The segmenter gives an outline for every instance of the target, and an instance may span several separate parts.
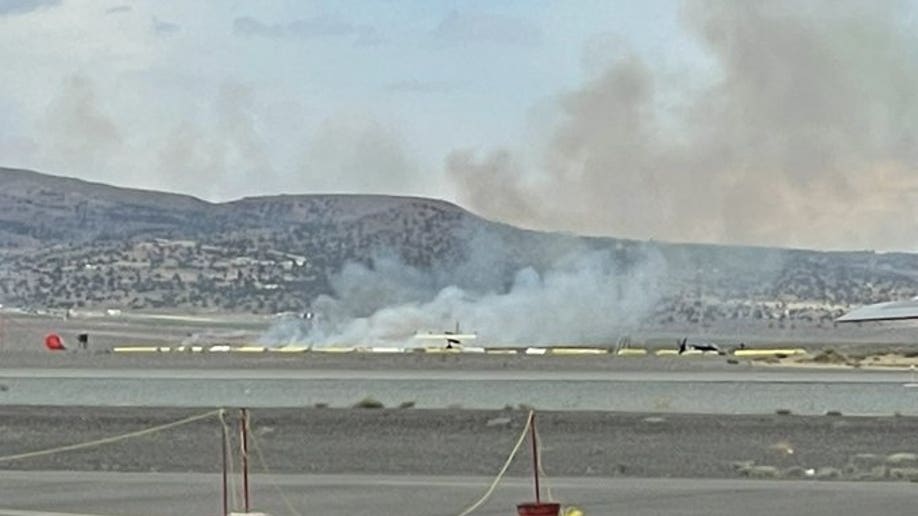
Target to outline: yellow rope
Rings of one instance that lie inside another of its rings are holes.
[[[458,515],[459,516],[467,516],[482,506],[490,497],[503,477],[518,452],[524,441],[527,433],[530,427],[534,411],[530,411],[528,415],[523,429],[514,447],[492,483],[481,498]]]
[[[286,496],[281,487],[271,480],[270,475],[270,471],[265,460],[254,431],[253,430],[250,434],[252,444],[257,456],[263,472],[267,475],[266,479],[271,485],[281,498],[291,513],[295,516],[303,516],[295,507]],[[248,426],[251,430],[251,425]],[[247,419],[249,417],[247,413]],[[246,422],[248,425],[248,420]]]
[[[222,409],[219,409],[183,419],[178,421],[124,434],[81,443],[68,445],[54,448],[11,455],[0,457],[0,463],[26,459],[50,455],[58,453],[80,450],[100,446],[147,435],[173,428],[201,420],[209,418],[222,413]]]

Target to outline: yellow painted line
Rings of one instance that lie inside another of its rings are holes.
[[[647,350],[640,348],[625,348],[617,351],[616,354],[620,356],[643,356],[647,354]]]
[[[545,348],[541,348],[529,347],[531,348],[526,348],[525,353],[525,354],[530,355],[544,355],[549,351]]]
[[[215,345],[208,348],[209,353],[210,352],[229,352],[231,349],[231,347],[227,345]]]
[[[463,353],[476,354],[481,354],[485,353],[485,348],[476,346],[464,346],[459,350]]]
[[[407,348],[393,347],[379,346],[375,346],[367,349],[366,351],[373,353],[381,353],[385,354],[394,353],[405,353]]]
[[[350,353],[355,351],[354,347],[328,346],[318,346],[312,350],[316,352],[327,353]]]
[[[172,349],[171,347],[163,346],[164,347],[159,347],[158,350],[160,352],[168,352],[172,351]]]
[[[806,354],[806,350],[799,348],[787,348],[785,349],[739,349],[734,352],[734,356],[744,356],[748,357],[782,355],[793,355]]]
[[[549,350],[549,354],[554,355],[593,355],[608,354],[608,350],[599,348],[554,348]]]
[[[264,352],[268,349],[263,346],[242,346],[240,347],[233,348],[230,350],[234,352],[247,353],[260,353]]]
[[[485,352],[486,354],[499,355],[513,355],[518,354],[518,350],[512,349],[486,349]]]
[[[274,352],[287,353],[300,353],[308,351],[310,349],[306,346],[285,345],[285,346],[275,348],[271,348],[270,351]]]
[[[154,353],[159,352],[159,348],[154,346],[131,346],[127,347],[114,347],[112,351],[115,353]]]
[[[204,347],[202,346],[193,346],[192,345],[191,350],[193,353],[200,353],[204,351]]]

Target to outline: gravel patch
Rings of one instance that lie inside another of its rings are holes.
[[[537,421],[543,447],[543,462],[549,476],[605,476],[719,478],[804,478],[854,480],[909,480],[918,476],[909,459],[918,446],[918,417],[741,416],[628,414],[599,412],[539,412]],[[282,473],[360,473],[452,475],[491,475],[498,470],[526,422],[525,410],[487,411],[462,410],[346,409],[309,409],[265,409],[252,411],[252,434],[271,471]],[[122,471],[219,471],[221,427],[216,417],[152,435],[95,448],[0,464],[3,469]],[[120,434],[174,421],[204,411],[177,409],[49,407],[1,407],[0,412],[0,456],[43,449]],[[525,476],[530,460],[526,447],[510,471]],[[260,471],[260,462],[255,455],[252,470]]]

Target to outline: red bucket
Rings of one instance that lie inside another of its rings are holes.
[[[524,503],[517,506],[519,516],[559,516],[560,510],[560,503]]]

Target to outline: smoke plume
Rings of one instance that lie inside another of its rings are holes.
[[[88,169],[103,168],[110,162],[112,155],[126,142],[123,133],[111,116],[100,106],[98,96],[93,83],[87,77],[77,74],[68,78],[63,82],[60,93],[49,105],[42,128],[45,139],[50,143],[43,148],[53,162],[66,169],[65,165],[78,163]]]
[[[351,264],[332,279],[333,295],[317,297],[311,308],[312,317],[306,320],[288,321],[277,325],[262,339],[269,344],[296,343],[358,345],[388,344],[425,345],[412,337],[418,332],[443,332],[460,322],[463,331],[477,332],[480,344],[595,344],[612,343],[639,324],[658,300],[658,283],[664,272],[664,261],[658,253],[648,249],[637,265],[620,263],[609,251],[586,251],[567,254],[542,273],[528,266],[516,272],[509,288],[485,290],[453,285],[439,287],[445,278],[404,265],[393,259],[378,261],[372,270],[363,265]]]
[[[154,162],[159,180],[165,187],[180,191],[192,191],[203,183],[211,186],[204,192],[208,198],[221,198],[247,189],[252,177],[257,177],[265,184],[272,184],[276,176],[269,154],[266,139],[258,127],[254,92],[248,87],[229,81],[222,86],[211,107],[214,118],[213,124],[203,127],[185,120],[167,137]]]
[[[689,2],[682,11],[684,27],[714,65],[715,72],[707,82],[655,66],[633,53],[598,72],[578,90],[561,95],[557,104],[562,116],[536,161],[538,170],[526,173],[510,148],[481,153],[460,149],[446,158],[446,170],[460,190],[460,201],[484,215],[527,226],[599,234],[667,240],[842,248],[871,247],[913,249],[918,245],[918,228],[899,226],[892,221],[915,219],[918,196],[918,49],[903,2],[843,2],[821,0],[800,2]]]

